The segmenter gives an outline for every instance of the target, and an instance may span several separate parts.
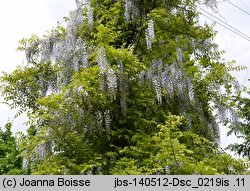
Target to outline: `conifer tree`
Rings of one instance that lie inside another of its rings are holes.
[[[12,125],[11,123],[7,123],[4,129],[0,129],[0,173],[1,175],[5,174],[13,175],[17,175],[22,173],[22,159],[20,155],[20,151],[21,152],[17,145],[16,139],[12,134],[11,129]]]

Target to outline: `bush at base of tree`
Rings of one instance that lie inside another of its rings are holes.
[[[11,129],[12,125],[11,123],[7,123],[4,129],[0,129],[0,174],[3,175],[3,174],[8,175],[15,175],[22,174],[22,159],[20,156],[20,151],[17,144],[16,139],[12,134]]]

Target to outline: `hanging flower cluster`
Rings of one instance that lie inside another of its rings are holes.
[[[137,16],[139,15],[139,10],[136,4],[131,0],[124,0],[125,5],[123,6],[125,6],[125,10],[124,15],[126,21],[132,20]]]
[[[154,22],[153,20],[149,20],[148,23],[148,27],[146,31],[146,39],[147,49],[150,50],[152,49],[152,42],[155,36],[154,26]]]

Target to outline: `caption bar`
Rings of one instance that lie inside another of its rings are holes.
[[[157,176],[152,175],[148,176],[136,176],[128,175],[124,176],[108,175],[90,175],[68,176],[38,176],[25,175],[21,176],[0,176],[0,191],[6,190],[31,191],[38,191],[43,190],[50,191],[54,190],[67,191],[101,191],[105,190],[112,191],[143,191],[149,190],[160,191],[164,191],[168,190],[175,191],[201,190],[226,191],[230,190],[239,191],[246,191],[250,189],[250,176],[237,175],[221,176],[191,175],[193,176],[181,175],[176,176],[174,175],[169,175],[165,176],[161,175]]]

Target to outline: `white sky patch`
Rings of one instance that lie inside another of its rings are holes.
[[[14,70],[17,65],[22,65],[22,63],[26,61],[23,53],[16,51],[18,45],[18,41],[24,38],[29,38],[31,34],[35,34],[42,37],[46,30],[50,30],[54,26],[56,26],[56,21],[62,21],[64,16],[68,15],[69,11],[75,8],[75,0],[13,0],[9,1],[7,0],[5,1],[0,1],[0,22],[1,26],[0,35],[0,52],[1,56],[0,65],[0,71],[10,72]],[[17,111],[11,109],[7,106],[0,103],[0,127],[3,127],[8,120],[13,121],[13,118]],[[22,116],[14,120],[13,127],[13,132],[21,131],[25,131],[26,128],[23,124],[26,120],[25,116]]]

